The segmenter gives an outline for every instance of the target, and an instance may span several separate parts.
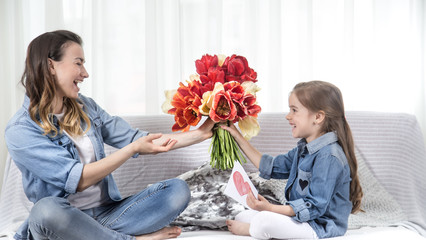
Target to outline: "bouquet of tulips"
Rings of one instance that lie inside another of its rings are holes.
[[[256,100],[256,92],[260,90],[255,83],[257,82],[257,73],[249,66],[245,57],[236,55],[229,56],[219,55],[205,55],[200,59],[195,61],[196,69],[197,74],[191,75],[189,80],[186,85],[180,81],[178,90],[170,90],[165,92],[166,96],[166,100],[162,107],[164,112],[174,115],[175,123],[172,128],[173,131],[188,131],[191,126],[196,126],[203,116],[208,116],[218,124],[228,124],[232,121],[234,123],[238,122],[239,129],[245,138],[249,139],[259,133],[260,129],[257,119],[258,113],[262,110]],[[211,157],[210,165],[216,168],[225,170],[233,167],[235,159],[241,163],[246,161],[237,144],[229,132],[219,127],[215,128],[210,147]]]

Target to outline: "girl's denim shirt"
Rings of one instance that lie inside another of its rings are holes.
[[[80,160],[77,150],[70,138],[65,135],[59,133],[55,137],[51,134],[44,135],[43,129],[35,122],[31,118],[28,111],[30,100],[26,95],[24,101],[22,108],[12,117],[7,126],[5,132],[5,138],[9,153],[22,174],[23,187],[26,195],[31,202],[35,203],[44,197],[53,196],[66,198],[71,194],[75,194],[82,173],[83,165]],[[111,116],[96,104],[95,101],[80,94],[79,97],[79,102],[83,105],[83,109],[87,114],[91,122],[91,126],[88,132],[86,133],[92,142],[95,151],[96,161],[105,157],[104,143],[120,149],[139,138],[148,134],[147,132],[132,128],[127,122],[120,118]],[[111,174],[103,179],[104,183],[107,187],[108,194],[111,200],[119,202],[122,198],[115,182]],[[27,220],[20,228],[15,236],[16,239],[27,239],[28,224]],[[54,124],[58,127],[56,117],[54,117]],[[83,123],[81,128],[85,129],[87,125]]]
[[[352,204],[349,197],[351,177],[350,176],[350,169],[345,155],[334,132],[329,132],[309,143],[303,138],[298,142],[297,147],[287,153],[274,157],[264,154],[261,159],[259,170],[260,170],[260,176],[266,179],[274,178],[281,179],[288,179],[285,189],[286,204],[291,206],[296,214],[293,218],[297,221],[302,222],[308,222],[315,231],[319,238],[327,238],[345,235],[347,228],[349,215],[352,209]]]

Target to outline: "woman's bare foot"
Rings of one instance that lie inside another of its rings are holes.
[[[178,237],[181,233],[181,228],[177,227],[166,227],[156,232],[151,233],[138,236],[136,236],[134,237],[138,240],[159,240]]]
[[[226,223],[228,228],[230,232],[236,235],[250,236],[249,230],[250,226],[250,224],[234,220],[226,220]]]

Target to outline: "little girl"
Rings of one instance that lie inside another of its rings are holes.
[[[257,200],[251,192],[247,198],[247,204],[253,209],[242,212],[236,216],[234,220],[227,220],[228,229],[234,234],[251,236],[260,239],[276,238],[281,239],[311,239],[335,237],[344,235],[347,229],[349,214],[360,211],[361,198],[363,194],[357,174],[357,163],[354,151],[354,145],[351,131],[345,117],[344,106],[340,90],[335,86],[329,83],[321,81],[313,81],[296,84],[289,97],[289,104],[290,112],[285,116],[292,128],[292,137],[301,138],[296,147],[287,153],[274,157],[258,152],[240,133],[234,125],[221,127],[230,132],[251,162],[259,169],[261,177],[266,178],[289,179],[285,188],[285,196],[287,200],[286,205],[274,205],[268,202],[263,196],[259,195]]]

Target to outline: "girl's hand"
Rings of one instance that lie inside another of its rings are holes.
[[[247,196],[247,197],[246,201],[248,206],[254,210],[261,211],[270,211],[270,209],[272,205],[269,201],[259,194],[258,195],[258,199],[256,199],[254,195],[250,190],[250,192]]]
[[[259,194],[258,195],[258,199],[256,199],[251,191],[250,192],[247,197],[246,201],[248,206],[254,210],[261,211],[268,211],[277,213],[282,214],[288,216],[295,216],[295,213],[293,209],[290,205],[276,205],[269,202],[269,201]]]
[[[161,143],[161,145],[154,144],[154,142],[153,141],[162,137],[162,133],[157,133],[153,134],[150,134],[146,136],[142,137],[138,139],[133,143],[134,147],[135,153],[144,154],[155,154],[169,151],[177,142],[177,140],[172,139],[168,138]]]
[[[240,132],[232,122],[228,125],[230,126],[224,125],[220,125],[221,128],[229,132],[234,139],[235,139],[237,143],[240,148],[248,158],[254,165],[257,168],[259,168],[260,162],[262,155],[257,149],[252,146],[248,140],[246,140]]]
[[[228,131],[235,139],[240,136],[242,136],[238,129],[236,127],[233,122],[230,122],[229,127],[226,125],[224,124],[219,126],[223,129]]]

